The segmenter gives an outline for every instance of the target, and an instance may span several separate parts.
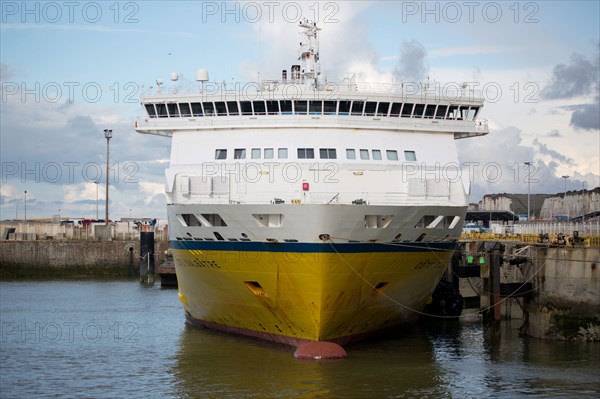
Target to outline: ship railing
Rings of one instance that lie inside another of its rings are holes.
[[[339,127],[353,126],[394,129],[400,128],[409,129],[422,129],[436,131],[467,132],[477,132],[484,133],[488,131],[488,123],[487,119],[467,120],[447,120],[428,118],[423,119],[375,116],[314,115],[265,115],[261,116],[227,116],[180,118],[139,118],[136,122],[136,130],[154,130],[158,131],[188,129],[212,129],[238,127],[249,127],[253,128],[264,127],[298,126]]]
[[[318,192],[279,192],[269,193],[247,193],[243,194],[226,192],[209,194],[192,193],[184,195],[178,195],[175,203],[184,204],[248,204],[252,205],[267,204],[298,204],[351,205],[379,205],[384,206],[395,205],[399,206],[424,204],[431,205],[461,205],[464,198],[455,198],[449,193],[434,195],[412,195],[406,192]]]
[[[266,80],[254,82],[204,82],[201,86],[197,83],[179,81],[175,83],[156,87],[150,87],[142,93],[142,98],[157,97],[166,97],[175,98],[180,97],[199,96],[204,98],[237,99],[253,100],[262,98],[267,99],[275,95],[284,95],[290,99],[306,95],[311,96],[320,95],[333,98],[338,93],[346,93],[350,92],[389,95],[405,97],[419,97],[423,99],[436,99],[448,101],[479,101],[483,99],[483,91],[475,89],[480,85],[476,82],[420,82],[408,81],[397,83],[356,82],[346,79],[341,80],[322,82],[316,88],[313,82],[307,81],[303,82],[291,80]]]

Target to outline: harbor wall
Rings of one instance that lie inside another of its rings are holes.
[[[84,276],[135,276],[139,274],[140,252],[140,240],[87,241],[83,240],[31,240],[27,241],[3,240],[0,243],[0,278],[53,277]],[[168,241],[155,241],[155,259],[156,269],[165,258],[164,252],[168,249]]]
[[[585,248],[565,247],[544,247],[535,249],[535,255],[532,262],[528,263],[525,275],[531,276],[535,289],[535,295],[527,305],[526,310],[528,314],[528,335],[536,337],[600,342],[600,248],[589,247]]]

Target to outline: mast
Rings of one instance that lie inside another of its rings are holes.
[[[298,59],[302,61],[303,67],[303,80],[307,81],[312,80],[314,87],[318,87],[318,78],[320,74],[319,53],[319,46],[318,31],[322,30],[316,26],[316,22],[310,22],[307,20],[299,22],[299,27],[304,29],[301,33],[304,35],[303,39],[300,43],[299,55]]]

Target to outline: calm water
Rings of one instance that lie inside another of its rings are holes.
[[[600,398],[600,345],[567,343],[518,338],[515,330],[519,324],[504,325],[499,338],[486,338],[479,323],[458,323],[416,328],[401,337],[350,346],[348,359],[331,361],[303,361],[292,358],[293,349],[186,327],[176,291],[140,287],[137,281],[47,281],[43,282],[0,282],[1,336],[0,397],[5,398],[129,398],[283,398],[288,397],[311,398],[350,397],[363,398],[480,398],[493,397]]]

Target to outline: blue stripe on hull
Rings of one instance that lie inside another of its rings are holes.
[[[439,251],[452,250],[456,247],[456,242],[421,242],[380,244],[376,243],[293,243],[252,242],[210,241],[174,240],[170,242],[172,249],[219,251],[275,252],[319,253],[357,253],[380,252],[421,252],[435,250]]]

